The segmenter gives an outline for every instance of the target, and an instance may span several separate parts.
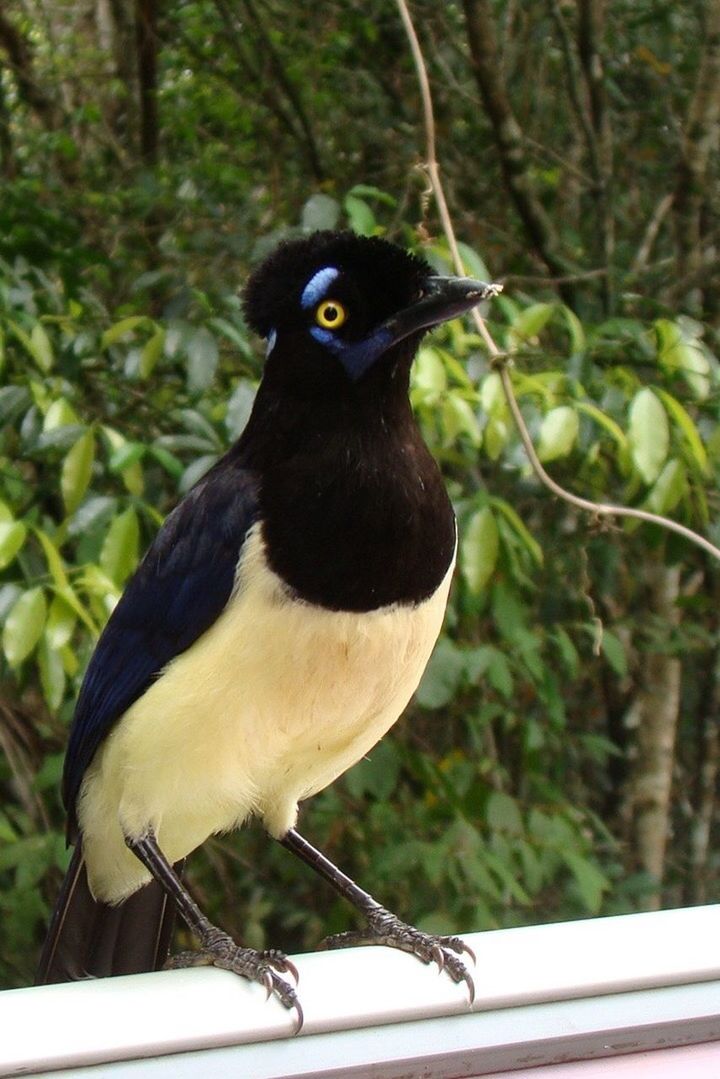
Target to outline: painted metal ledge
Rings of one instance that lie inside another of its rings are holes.
[[[259,1079],[301,1076],[455,1076],[488,1075],[556,1063],[702,1043],[716,1059],[711,1075],[720,1075],[720,905],[466,935],[477,956],[476,1001],[470,1010],[465,989],[403,954],[379,947],[296,956],[306,1023],[300,1036],[292,1037],[293,1017],[261,989],[223,971],[204,968],[0,992],[0,1075],[39,1075],[54,1071],[110,1079],[139,1079],[167,1073],[169,1065],[177,1079],[234,1075]],[[689,1074],[683,1065],[666,1074]]]

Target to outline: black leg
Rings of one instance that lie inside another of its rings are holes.
[[[474,998],[474,981],[458,954],[466,953],[474,960],[474,954],[460,938],[452,936],[438,936],[424,932],[406,924],[382,906],[293,828],[278,841],[287,849],[297,856],[328,882],[337,892],[351,903],[366,918],[367,930],[344,933],[325,939],[324,947],[335,948],[360,944],[383,944],[409,952],[426,963],[435,962],[457,983],[464,981],[468,987],[471,1004]]]
[[[238,946],[230,936],[212,924],[202,912],[159,847],[153,834],[149,833],[138,839],[126,837],[126,844],[164,889],[188,927],[199,939],[202,949],[198,952],[184,952],[170,960],[168,965],[174,968],[198,965],[212,965],[228,970],[264,985],[269,997],[272,993],[289,1009],[295,1009],[298,1017],[298,1031],[303,1024],[303,1013],[294,989],[276,971],[292,973],[297,982],[297,970],[284,954],[275,950],[259,951]]]

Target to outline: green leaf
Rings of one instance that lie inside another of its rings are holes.
[[[485,816],[488,827],[492,830],[506,832],[513,835],[521,835],[524,831],[521,811],[516,800],[506,793],[499,791],[493,791],[488,797]]]
[[[165,341],[165,330],[161,327],[156,330],[142,348],[139,363],[138,373],[141,378],[148,378],[162,355]]]
[[[76,413],[66,399],[62,397],[52,402],[44,417],[43,424],[43,431],[47,432],[67,426],[74,426],[79,424],[79,419]]]
[[[487,505],[474,513],[464,530],[464,534],[461,543],[460,559],[462,572],[471,591],[476,595],[481,593],[494,571],[499,551],[499,535],[496,521],[491,509]]]
[[[710,363],[699,335],[700,330],[695,332],[690,328],[667,319],[659,319],[654,323],[658,339],[658,358],[663,368],[671,374],[678,370],[682,373],[698,399],[703,400],[708,396],[710,385]],[[681,323],[690,322],[691,327],[698,325],[682,318]]]
[[[577,439],[579,428],[579,419],[576,410],[569,406],[559,406],[549,411],[544,417],[541,425],[537,453],[543,463],[569,455]]]
[[[32,652],[39,640],[45,624],[47,613],[47,606],[43,590],[39,586],[22,593],[7,617],[3,630],[3,650],[10,666],[18,666]]]
[[[47,534],[41,528],[35,528],[35,533],[42,547],[51,576],[56,587],[60,589],[69,587],[69,582],[62,557],[57,547]]]
[[[508,425],[504,420],[493,417],[491,417],[484,428],[483,435],[485,450],[490,460],[494,461],[498,459],[502,451],[508,440],[509,432]]]
[[[492,506],[504,516],[512,529],[526,548],[533,559],[540,567],[543,563],[544,558],[542,549],[539,543],[532,535],[512,506],[503,499],[494,498],[490,500]]]
[[[627,447],[628,440],[621,428],[612,418],[595,405],[589,402],[576,402],[574,406],[578,411],[587,415],[597,422],[600,426],[604,427],[617,443],[619,448],[623,450]]]
[[[66,677],[61,657],[58,651],[52,646],[44,634],[39,641],[38,650],[38,663],[43,694],[50,709],[56,711],[62,703],[66,682]]]
[[[54,362],[54,358],[52,345],[46,331],[39,321],[33,327],[30,337],[33,355],[39,368],[46,373],[50,371]]]
[[[86,492],[91,479],[95,453],[95,439],[92,431],[88,430],[74,445],[69,451],[64,460],[61,473],[61,489],[63,498],[68,515],[72,514],[79,506]]]
[[[228,402],[225,420],[225,425],[229,435],[232,439],[236,439],[244,429],[250,416],[256,393],[255,386],[247,379],[240,379]]]
[[[707,475],[708,469],[708,462],[707,453],[696,425],[682,404],[674,397],[662,389],[658,389],[659,396],[676,424],[679,428],[687,444],[689,452],[702,473]]]
[[[348,193],[344,201],[344,207],[351,228],[360,235],[371,236],[375,232],[376,226],[375,216],[371,208],[364,200]]]
[[[45,629],[45,636],[50,647],[58,651],[70,641],[77,621],[77,615],[61,594],[56,594],[50,604]]]
[[[555,311],[555,305],[546,303],[535,303],[524,309],[512,322],[509,333],[509,339],[512,345],[520,345],[529,341],[537,336],[545,326]]]
[[[479,448],[482,443],[482,435],[477,417],[470,403],[461,397],[457,391],[448,394],[443,403],[442,410],[442,422],[447,442],[452,444],[462,433],[468,437],[473,446]]]
[[[400,772],[400,760],[396,749],[388,739],[377,744],[367,756],[346,773],[345,782],[348,790],[353,798],[361,798],[368,794],[381,801],[385,801],[391,797],[396,787]]]
[[[669,427],[667,414],[656,394],[648,387],[640,390],[634,397],[630,407],[629,440],[633,460],[645,483],[649,485],[655,481],[667,457],[669,446]]]
[[[131,506],[112,521],[104,542],[100,556],[100,567],[117,585],[122,585],[136,567],[138,561],[139,545],[139,524],[135,510]]]
[[[125,441],[114,450],[109,460],[108,465],[109,470],[113,473],[121,473],[129,467],[141,459],[146,451],[146,447],[141,443],[128,441]]]
[[[140,496],[144,489],[144,480],[142,467],[140,462],[148,448],[141,443],[128,441],[122,434],[107,426],[103,426],[102,431],[109,443],[111,451],[108,468],[115,473],[119,473],[127,490],[133,495]]]
[[[585,352],[586,346],[586,336],[581,322],[575,313],[569,308],[563,305],[561,310],[570,334],[570,351],[572,356],[581,355]]]
[[[40,370],[46,373],[51,369],[53,362],[52,347],[46,332],[40,323],[35,323],[30,335],[17,323],[8,319],[7,324],[15,336],[34,360]]]
[[[646,501],[647,507],[655,513],[664,514],[673,510],[687,491],[687,478],[685,468],[682,462],[676,458],[672,458],[665,465],[652,488]]]
[[[20,521],[0,521],[0,569],[4,569],[12,562],[23,546],[27,533],[26,526]]]
[[[464,677],[465,669],[465,657],[462,651],[446,637],[441,637],[438,642],[426,668],[416,694],[416,698],[421,707],[431,709],[443,707],[454,697]]]
[[[348,193],[350,196],[358,196],[373,199],[392,208],[397,207],[397,199],[387,192],[368,184],[359,183],[353,186]]]
[[[205,327],[201,327],[192,335],[187,347],[187,379],[188,389],[190,393],[200,392],[208,388],[214,379],[219,357],[219,352],[216,339]]]
[[[318,193],[311,196],[306,202],[302,209],[301,222],[303,230],[310,232],[326,229],[332,229],[336,227],[340,214],[339,202],[330,196],[323,193]]]
[[[500,376],[497,372],[493,371],[484,378],[480,390],[480,402],[485,413],[492,417],[504,417],[507,412],[507,403]]]
[[[509,663],[504,653],[497,649],[493,649],[491,659],[487,669],[488,680],[491,686],[503,697],[507,700],[511,698],[513,691],[513,678]]]
[[[613,633],[607,630],[603,630],[601,641],[602,652],[615,673],[622,677],[627,676],[628,666],[624,647],[620,638]]]
[[[593,914],[597,913],[600,908],[604,892],[610,888],[610,883],[594,863],[571,850],[561,850],[560,854],[572,873],[581,898],[588,911]]]
[[[420,349],[413,366],[412,377],[413,388],[422,392],[424,398],[435,399],[447,389],[447,378],[445,368],[441,358],[436,349],[428,346]]]
[[[114,344],[133,331],[140,325],[148,321],[147,316],[131,316],[121,319],[102,334],[100,345],[103,350]]]
[[[472,247],[461,241],[457,243],[458,249],[465,272],[467,275],[479,280],[488,282],[492,280],[491,275],[484,261],[481,257]]]

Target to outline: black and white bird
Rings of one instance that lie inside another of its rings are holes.
[[[456,524],[440,472],[421,437],[408,398],[410,366],[427,329],[464,312],[491,293],[492,287],[471,279],[436,277],[425,261],[388,242],[344,232],[320,232],[279,246],[251,276],[244,294],[247,321],[267,342],[267,358],[249,423],[238,441],[171,512],[119,601],[98,643],[81,688],[65,763],[63,791],[74,854],[49,930],[38,973],[39,983],[156,969],[166,960],[173,913],[179,912],[201,946],[175,963],[209,962],[265,984],[286,1006],[300,1010],[294,988],[283,975],[294,968],[281,952],[245,949],[208,921],[183,886],[178,864],[211,835],[233,829],[257,816],[271,835],[312,867],[363,913],[366,929],[345,939],[390,944],[442,965],[452,979],[472,985],[458,938],[437,938],[412,928],[384,909],[306,841],[295,829],[299,803],[321,790],[367,753],[398,719],[416,689],[442,625],[456,554]]]

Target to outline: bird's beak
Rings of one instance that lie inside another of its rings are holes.
[[[420,295],[414,302],[397,312],[373,330],[369,336],[357,342],[337,346],[336,350],[340,360],[351,379],[358,380],[388,350],[411,335],[428,329],[463,313],[487,298],[496,295],[502,287],[467,278],[433,276],[426,278]]]
[[[430,328],[470,310],[484,299],[496,294],[498,286],[467,278],[433,276],[426,279],[422,292],[419,298],[384,322],[380,328],[389,336],[388,348],[416,332]]]

